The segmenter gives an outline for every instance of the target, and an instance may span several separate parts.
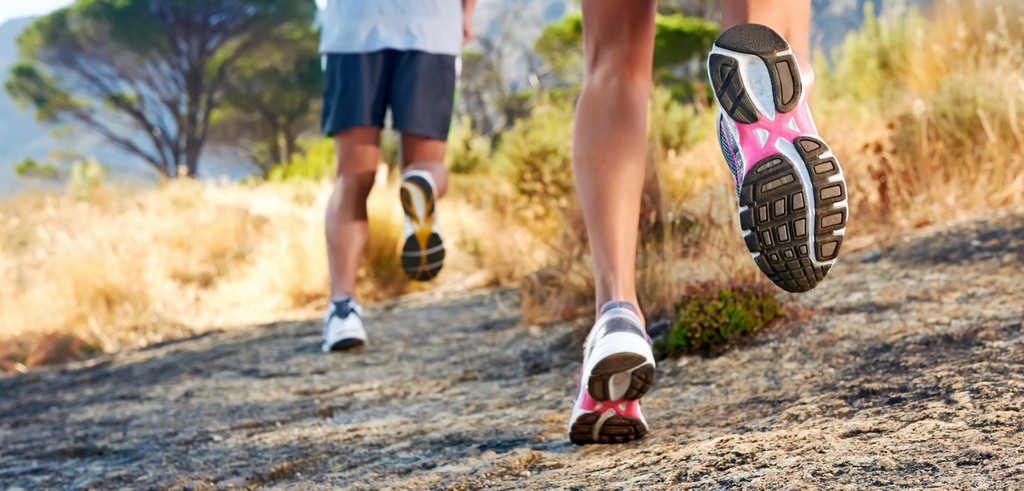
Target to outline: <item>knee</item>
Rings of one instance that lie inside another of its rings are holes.
[[[335,180],[335,188],[341,193],[347,197],[365,200],[368,196],[374,184],[377,171],[369,169],[359,169],[357,170],[340,170],[337,174]]]
[[[645,94],[649,91],[652,78],[652,69],[650,61],[632,51],[628,46],[596,47],[588,57],[588,62],[586,68],[586,84],[615,90],[641,93]]]
[[[353,221],[364,221],[368,219],[367,202],[375,180],[375,172],[369,172],[353,173],[349,172],[339,172],[336,176],[333,192],[327,204],[326,228],[329,234],[336,230],[339,225]]]

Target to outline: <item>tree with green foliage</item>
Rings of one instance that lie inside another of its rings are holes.
[[[719,24],[698,18],[685,16],[680,14],[664,15],[656,16],[656,31],[653,66],[656,75],[663,70],[679,66],[704,54],[710,49],[720,30]],[[568,14],[558,21],[548,24],[535,44],[535,49],[559,77],[571,83],[578,82],[583,56],[583,30],[581,13],[577,12]]]
[[[317,111],[323,88],[323,78],[318,50],[319,34],[308,24],[289,24],[279,28],[274,34],[280,42],[266,43],[240,58],[226,84],[224,104],[214,113],[215,127],[213,138],[236,146],[244,142],[252,153],[253,160],[265,176],[272,168],[287,162],[298,149],[296,140],[303,131],[316,125]]]
[[[200,155],[211,131],[212,113],[224,100],[227,85],[241,59],[267,43],[280,43],[280,27],[287,24],[310,25],[316,13],[315,0],[76,0],[73,4],[34,21],[17,39],[22,60],[12,68],[5,88],[14,99],[35,107],[37,119],[76,122],[100,133],[108,142],[145,160],[164,176],[176,175],[182,166],[190,177],[197,174]]]

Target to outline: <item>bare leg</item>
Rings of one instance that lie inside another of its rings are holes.
[[[595,271],[597,306],[617,299],[637,304],[635,281],[635,263],[641,196],[645,173],[646,133],[646,113],[651,81],[656,7],[655,0],[583,0],[585,71],[584,83],[576,114],[574,136],[574,160],[575,178],[587,225]]]
[[[805,91],[809,97],[813,90],[814,82],[813,70],[809,60],[810,50],[809,46],[810,0],[721,0],[722,20],[722,32],[738,25],[754,23],[769,27],[783,36],[793,49],[799,63]]]
[[[369,236],[367,208],[367,199],[373,186],[379,155],[380,127],[360,127],[343,131],[334,136],[337,165],[337,173],[333,192],[327,206],[325,229],[327,244],[332,298],[355,297],[355,282],[362,255]]]
[[[424,170],[431,174],[437,186],[438,198],[446,194],[448,183],[448,172],[443,163],[446,146],[446,141],[435,140],[415,134],[402,134],[402,149],[403,171],[416,170]]]

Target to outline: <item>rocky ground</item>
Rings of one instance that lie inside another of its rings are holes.
[[[818,290],[800,297],[804,315],[755,336],[714,358],[694,356],[660,361],[656,385],[643,402],[653,429],[647,438],[627,445],[578,447],[567,442],[566,427],[579,368],[579,346],[571,326],[538,329],[519,325],[516,291],[489,291],[401,301],[371,309],[372,345],[360,352],[328,356],[318,353],[320,322],[284,323],[220,332],[62,367],[0,379],[0,486],[9,489],[718,489],[1020,489],[1024,484],[1024,441],[1018,433],[1024,423],[1024,213],[1017,212],[943,228],[921,230],[884,247],[848,254]]]

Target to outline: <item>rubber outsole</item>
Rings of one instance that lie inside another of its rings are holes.
[[[581,445],[592,443],[625,443],[645,436],[648,431],[644,423],[638,419],[624,416],[611,416],[601,423],[602,413],[591,412],[581,415],[571,427],[569,436],[572,443]],[[599,432],[595,440],[593,430],[595,424],[600,424]]]
[[[416,281],[429,281],[438,275],[443,266],[443,261],[445,257],[445,250],[442,238],[435,232],[431,231],[425,241],[417,234],[410,235],[406,240],[402,249],[401,258],[403,270],[410,279]],[[429,218],[435,214],[435,204],[432,192],[428,193],[430,186],[425,180],[417,176],[408,179],[424,190],[426,213]],[[407,189],[403,187],[400,192],[400,199],[407,218],[415,223],[419,223],[421,219],[416,216],[412,197]]]
[[[361,339],[355,338],[346,338],[335,342],[336,343],[332,344],[329,351],[333,352],[336,351],[343,351],[357,348],[365,346],[365,341]]]
[[[401,257],[403,270],[410,279],[417,281],[429,281],[438,275],[443,266],[443,261],[445,257],[445,251],[442,239],[438,234],[432,232],[428,237],[426,244],[421,244],[419,238],[414,235],[408,237],[403,247]]]
[[[790,49],[788,42],[780,35],[771,29],[759,24],[743,24],[731,28],[720,35],[715,44],[731,51],[749,54],[774,53]]]
[[[758,114],[753,102],[749,95],[740,75],[740,67],[738,62],[733,58],[719,54],[711,54],[709,58],[709,72],[712,84],[721,106],[726,113],[735,121],[746,124],[752,124],[758,120]]]
[[[611,381],[613,376],[627,371],[631,372],[630,386],[622,397],[627,400],[634,400],[639,399],[649,391],[655,378],[655,369],[644,356],[634,353],[619,353],[607,357],[596,364],[591,370],[587,390],[592,399],[599,401],[605,401],[611,399]]]
[[[781,154],[772,155],[757,163],[745,177],[740,193],[740,223],[748,250],[755,255],[755,263],[775,284],[789,292],[803,292],[811,290],[825,277],[838,253],[844,236],[832,234],[837,230],[844,228],[847,220],[847,208],[834,208],[834,204],[846,199],[845,183],[841,181],[829,181],[830,177],[840,175],[839,166],[833,157],[820,158],[828,147],[820,140],[809,137],[796,138],[796,148],[817,146],[815,152],[801,152],[805,160],[796,164],[805,166],[810,177],[814,197],[806,197],[799,173],[789,158]]]

